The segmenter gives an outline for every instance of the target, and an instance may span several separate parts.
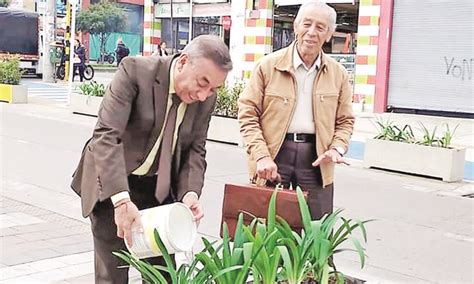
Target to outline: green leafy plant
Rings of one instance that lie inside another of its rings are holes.
[[[154,233],[155,240],[160,250],[163,254],[164,260],[165,258],[166,267],[157,265],[153,266],[145,261],[140,260],[136,258],[127,251],[113,252],[114,256],[115,255],[131,266],[138,270],[141,274],[143,279],[149,283],[159,283],[164,284],[168,283],[163,275],[163,271],[169,273],[172,283],[181,284],[198,284],[205,283],[209,276],[209,274],[203,269],[197,269],[198,259],[196,258],[190,265],[186,264],[182,264],[178,270],[175,269],[172,259],[162,241],[157,230],[155,230]]]
[[[393,122],[389,120],[385,121],[379,117],[376,122],[376,126],[380,132],[373,138],[376,139],[403,142],[410,143],[414,143],[415,141],[414,135],[412,129],[410,125],[405,125],[401,128],[393,124]]]
[[[450,146],[452,141],[452,139],[459,125],[459,124],[456,125],[452,131],[451,130],[448,124],[446,122],[446,131],[445,131],[443,136],[440,138],[438,140],[440,147],[442,147],[446,148]]]
[[[446,130],[441,137],[436,136],[437,128],[436,126],[430,131],[423,123],[419,122],[422,134],[423,135],[421,139],[417,139],[414,134],[412,128],[409,124],[405,124],[402,128],[396,125],[390,120],[384,120],[381,118],[377,118],[375,125],[378,130],[378,132],[374,139],[402,142],[409,143],[414,143],[427,146],[449,148],[452,142],[452,138],[459,125],[460,124],[456,125],[452,131],[448,124],[446,124]]]
[[[235,238],[233,247],[231,245],[227,225],[224,223],[223,234],[223,241],[215,250],[213,246],[207,239],[203,238],[205,249],[196,255],[195,259],[199,261],[203,266],[205,271],[209,274],[211,279],[220,284],[241,284],[245,283],[256,254],[258,254],[263,247],[263,244],[258,247],[253,243],[248,242],[243,234],[244,229],[243,220],[243,215],[240,213],[238,220]],[[250,255],[252,256],[244,260],[244,255]],[[250,226],[254,226],[255,222],[254,223]]]
[[[0,0],[0,7],[8,7],[10,5],[11,1],[12,0]]]
[[[233,85],[230,89],[227,85],[223,85],[217,89],[217,98],[216,105],[214,110],[213,115],[223,116],[225,117],[236,118],[238,110],[237,101],[245,86],[243,82],[238,82]]]
[[[303,232],[294,232],[285,220],[276,215],[276,206],[278,190],[274,192],[270,200],[267,219],[254,218],[248,226],[243,223],[243,213],[239,215],[232,246],[226,223],[223,227],[223,238],[221,243],[212,243],[203,237],[205,248],[197,254],[191,264],[183,264],[177,271],[173,266],[172,260],[158,233],[155,229],[155,240],[165,259],[166,266],[153,266],[143,261],[136,259],[125,250],[114,254],[130,265],[134,267],[141,273],[144,280],[151,283],[166,283],[162,273],[169,272],[173,284],[196,283],[243,284],[252,279],[252,283],[272,284],[280,281],[291,284],[298,284],[306,280],[315,281],[321,284],[329,283],[331,276],[339,283],[343,283],[345,277],[337,271],[333,261],[334,254],[346,251],[356,251],[359,255],[362,268],[365,263],[365,251],[358,239],[353,236],[353,232],[359,229],[366,242],[366,230],[364,224],[372,220],[360,222],[341,217],[341,209],[318,220],[311,220],[310,213],[301,189],[297,188],[298,200],[304,226]],[[355,249],[340,248],[347,240],[351,240]]]
[[[438,139],[436,136],[436,131],[437,127],[434,127],[433,131],[429,131],[425,126],[423,123],[419,122],[423,132],[423,136],[422,140],[420,140],[419,139],[418,144],[429,146],[437,146],[438,144]]]
[[[15,56],[11,56],[4,59],[0,60],[0,84],[3,84],[18,85],[20,81],[22,73],[19,63],[19,58]]]
[[[100,83],[100,84],[94,81],[89,82],[91,83],[87,83],[87,82],[80,85],[79,88],[82,93],[82,94],[90,96],[103,97],[105,94],[105,89],[106,91],[105,85]]]
[[[254,257],[254,261],[252,267],[252,276],[255,283],[271,284],[276,282],[281,257],[281,253],[278,247],[278,240],[280,239],[281,235],[276,226],[276,191],[270,199],[266,222],[261,219],[255,218],[253,222],[255,225],[255,232],[253,232],[253,224],[249,227],[244,227],[243,230],[248,240],[258,247],[262,246],[262,248]],[[245,260],[249,260],[251,257],[250,253],[244,253]]]

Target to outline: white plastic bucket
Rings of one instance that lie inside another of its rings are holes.
[[[140,211],[142,224],[144,229],[144,233],[132,232],[132,246],[130,247],[126,244],[127,248],[131,254],[140,259],[163,255],[158,246],[154,237],[154,230],[157,229],[161,239],[169,254],[190,251],[195,243],[197,232],[196,224],[193,220],[193,215],[190,209],[184,203],[175,203],[142,210]]]

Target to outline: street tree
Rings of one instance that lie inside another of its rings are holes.
[[[87,9],[81,11],[77,17],[77,29],[83,32],[87,32],[93,35],[97,35],[99,39],[100,43],[99,51],[100,55],[99,59],[102,63],[106,53],[105,48],[106,43],[111,34],[115,32],[122,32],[125,26],[126,18],[124,11],[118,4],[102,0],[100,3],[94,4]]]
[[[0,7],[8,7],[11,2],[11,0],[0,0]]]

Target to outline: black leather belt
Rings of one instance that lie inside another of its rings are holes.
[[[299,143],[314,143],[315,141],[315,134],[296,133],[287,133],[285,137],[285,140],[287,140]]]

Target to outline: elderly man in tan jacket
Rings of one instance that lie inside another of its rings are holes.
[[[333,182],[335,163],[347,163],[342,157],[346,153],[353,129],[354,119],[352,112],[352,94],[348,79],[348,75],[344,67],[323,53],[322,45],[329,40],[335,30],[336,11],[320,1],[310,1],[301,6],[294,23],[296,41],[289,46],[266,56],[258,63],[249,82],[239,100],[239,111],[238,115],[241,133],[245,143],[248,156],[251,181],[264,180],[270,183],[279,179],[286,188],[299,186],[308,193],[308,204],[313,219],[318,219],[333,211]]]

